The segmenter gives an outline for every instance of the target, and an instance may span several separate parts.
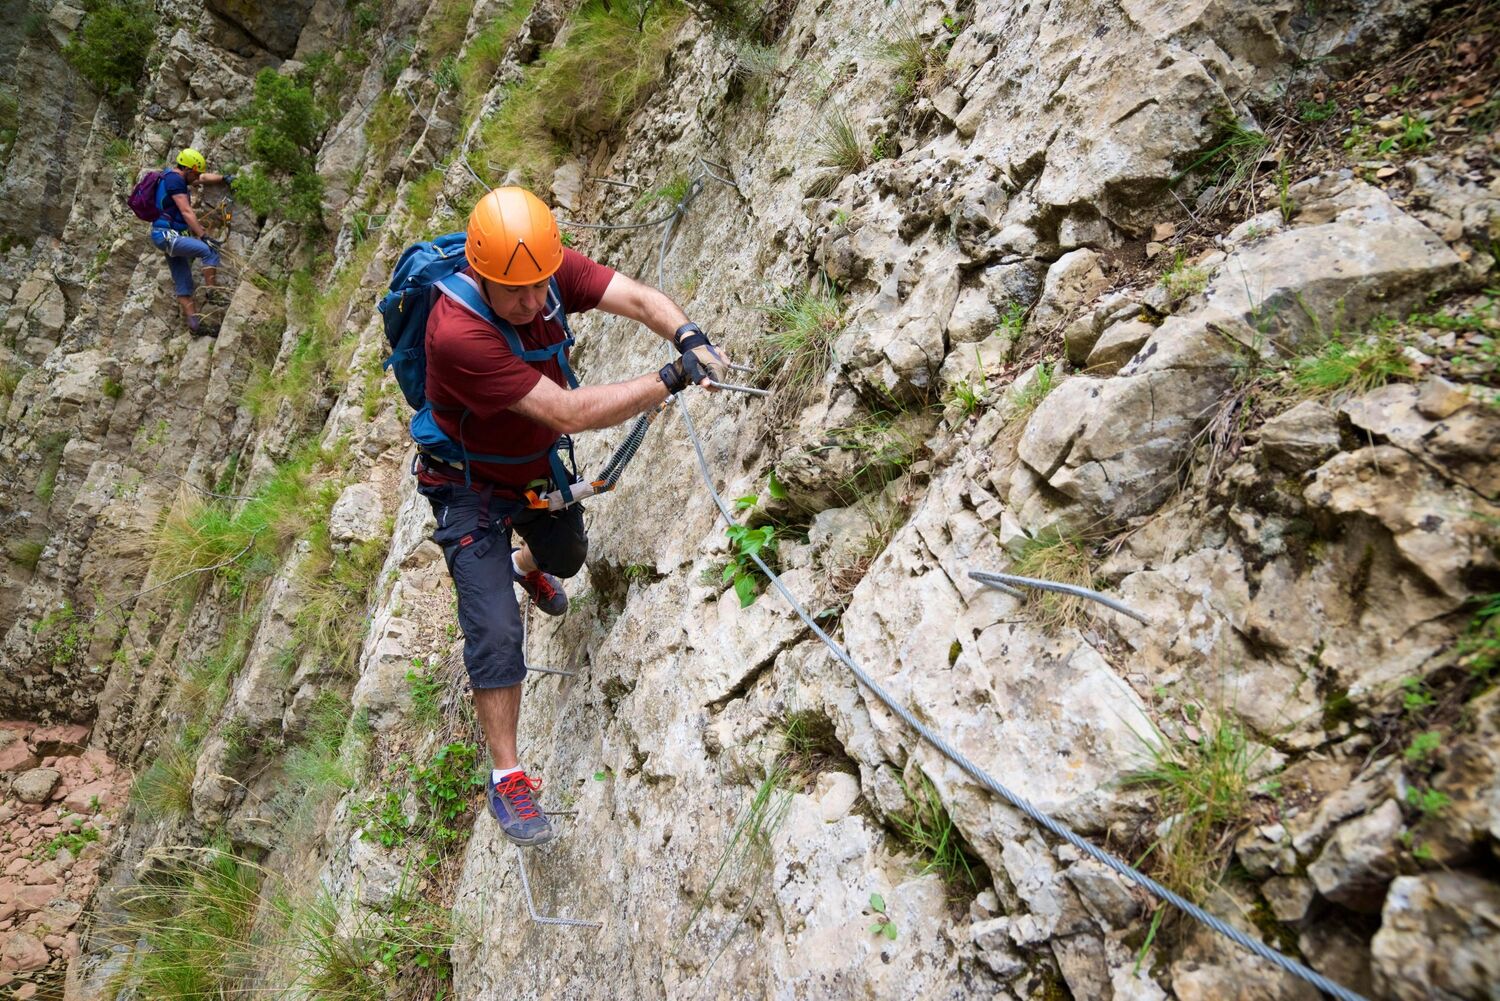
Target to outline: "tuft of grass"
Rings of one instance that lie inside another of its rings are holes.
[[[1186,264],[1183,254],[1179,251],[1174,257],[1173,262],[1162,275],[1159,282],[1167,292],[1174,306],[1192,295],[1200,293],[1206,289],[1210,275],[1206,269],[1196,266]]]
[[[769,322],[761,342],[771,350],[759,374],[769,377],[778,414],[790,414],[802,409],[817,383],[827,371],[833,360],[833,342],[845,327],[846,309],[843,293],[831,282],[825,279],[802,288],[787,288],[778,300],[762,308]]]
[[[916,790],[903,781],[901,785],[908,801],[909,811],[906,815],[894,814],[891,819],[904,839],[916,850],[923,860],[920,873],[937,872],[952,890],[959,894],[976,892],[983,885],[982,877],[988,874],[983,864],[966,845],[930,780],[919,772]]]
[[[192,802],[191,797],[196,765],[195,746],[179,742],[162,752],[135,781],[131,795],[145,816],[154,819],[180,819],[190,815]]]
[[[1201,168],[1205,171],[1207,184],[1218,188],[1218,192],[1212,197],[1210,208],[1222,207],[1252,177],[1271,143],[1270,137],[1241,123],[1231,112],[1224,110],[1217,115],[1217,128],[1211,147],[1171,180],[1174,186],[1190,175],[1197,173]]]
[[[388,162],[396,152],[396,144],[403,134],[412,116],[413,109],[409,101],[403,94],[393,90],[387,90],[377,98],[364,125],[364,133],[371,150],[372,162],[378,165]]]
[[[413,892],[404,883],[390,905],[380,911],[360,910],[352,922],[344,918],[335,900],[322,895],[291,921],[295,941],[291,944],[297,967],[296,987],[307,996],[328,999],[382,998],[402,1001],[452,998],[451,950],[458,934],[448,912]]]
[[[334,552],[329,544],[327,524],[324,520],[312,523],[308,534],[309,556],[299,567],[296,583],[305,600],[296,617],[294,631],[302,656],[312,655],[321,658],[324,670],[354,675],[353,654],[364,635],[365,609],[376,586],[388,549],[388,537],[351,544],[346,551]],[[331,508],[337,492],[324,487],[319,505]],[[351,623],[361,623],[357,629]]]
[[[573,16],[563,44],[551,48],[521,80],[509,88],[497,111],[486,119],[480,128],[478,148],[470,153],[479,176],[486,176],[491,164],[533,186],[548,181],[563,152],[575,137],[611,132],[649,96],[661,78],[666,57],[688,13],[676,0],[654,3],[627,4],[588,0]]]
[[[424,37],[430,65],[435,66],[445,58],[458,53],[463,47],[474,5],[468,0],[439,0],[433,7],[433,12],[425,28]]]
[[[1030,419],[1042,402],[1055,387],[1058,381],[1053,363],[1043,362],[1038,365],[1034,378],[1018,390],[1013,387],[1007,393],[1008,414],[1001,433],[1009,440],[1017,439],[1023,432]]]
[[[1198,717],[1198,736],[1173,741],[1160,734],[1155,742],[1143,741],[1148,759],[1144,767],[1125,776],[1125,785],[1146,787],[1153,791],[1160,832],[1146,851],[1155,875],[1164,885],[1200,902],[1226,870],[1236,837],[1247,822],[1247,810],[1253,790],[1250,772],[1258,754],[1250,749],[1239,724],[1225,713],[1216,718]]]
[[[251,942],[263,871],[253,863],[221,848],[204,848],[172,858],[153,882],[136,883],[124,901],[137,944],[128,964],[109,985],[116,990],[129,989],[133,996],[160,998],[215,998],[233,996],[252,979],[256,952]]]
[[[1011,565],[1012,574],[1055,582],[1093,588],[1094,555],[1081,537],[1053,531],[1043,533],[1025,543]],[[1027,587],[1025,602],[1042,624],[1050,628],[1061,628],[1075,625],[1084,613],[1085,599]]]
[[[0,365],[0,399],[6,400],[7,406],[28,368],[18,365],[5,363]]]
[[[517,36],[532,8],[532,0],[512,0],[511,4],[494,18],[479,28],[457,63],[455,70],[458,84],[467,109],[474,111],[491,86],[507,50]],[[462,6],[467,10],[469,4],[464,0]]]
[[[694,927],[720,884],[726,881],[743,893],[744,901],[738,910],[739,916],[723,944],[727,943],[747,915],[772,866],[773,856],[771,840],[785,819],[793,799],[793,793],[789,786],[790,774],[782,762],[778,761],[770,766],[756,788],[749,803],[738,814],[729,841],[722,852],[712,877],[680,932],[683,937]]]
[[[1314,352],[1294,359],[1290,367],[1290,377],[1295,390],[1307,397],[1363,393],[1390,382],[1415,377],[1416,371],[1404,352],[1403,346],[1387,331],[1378,331],[1363,338],[1350,342],[1337,334]]]
[[[55,491],[57,477],[62,463],[63,453],[70,438],[70,433],[66,431],[58,431],[47,435],[37,445],[42,464],[35,487],[35,495],[44,504],[49,504]]]
[[[115,138],[105,145],[103,152],[104,156],[108,159],[115,162],[122,162],[128,159],[132,152],[132,147],[128,140],[121,138]]]
[[[914,21],[907,19],[899,23],[894,37],[881,43],[877,51],[879,57],[891,70],[893,78],[891,93],[893,98],[904,105],[915,97],[933,94],[939,87],[945,62],[957,31],[963,26],[961,21],[947,16],[937,39],[928,39],[923,35]]]
[[[39,541],[31,540],[13,540],[7,544],[7,552],[12,561],[30,571],[35,569],[45,548],[45,544]]]
[[[78,29],[62,49],[63,56],[100,95],[123,106],[133,101],[136,85],[144,72],[147,60],[155,41],[155,16],[153,5],[139,0],[84,0],[85,15]]]
[[[349,701],[336,691],[326,690],[319,693],[308,710],[306,724],[297,741],[287,752],[284,765],[286,774],[291,783],[304,792],[304,799],[317,800],[334,791],[343,792],[353,787],[354,777],[341,754],[350,719]]]
[[[843,108],[834,108],[825,116],[818,134],[813,141],[812,146],[817,155],[818,170],[808,188],[808,194],[814,197],[828,197],[844,177],[860,172],[871,163],[871,144],[866,141],[863,131]]]
[[[432,730],[442,721],[442,699],[447,687],[447,683],[420,658],[413,658],[411,669],[406,672],[406,679],[410,688],[412,708],[411,713],[412,722],[423,729]]]
[[[1317,123],[1325,121],[1337,114],[1339,110],[1338,102],[1331,98],[1323,102],[1304,100],[1299,103],[1297,116],[1303,123]]]

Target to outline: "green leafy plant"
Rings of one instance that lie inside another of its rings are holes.
[[[1402,708],[1408,714],[1418,713],[1433,705],[1436,699],[1427,688],[1422,678],[1413,676],[1404,679],[1401,684],[1403,689]]]
[[[897,937],[897,928],[887,913],[885,901],[879,893],[871,893],[869,900],[870,910],[877,916],[877,920],[870,926],[869,930],[872,934],[883,935],[890,941],[895,941]]]
[[[1406,802],[1424,818],[1434,818],[1442,815],[1452,801],[1450,796],[1438,790],[1430,788],[1419,789],[1413,786],[1406,789]]]
[[[1377,146],[1377,151],[1383,154],[1395,152],[1419,152],[1427,149],[1435,137],[1431,125],[1424,119],[1408,114],[1402,114],[1398,124],[1398,131],[1380,142]]]
[[[1415,764],[1424,764],[1440,751],[1443,736],[1437,731],[1425,731],[1414,736],[1404,752],[1406,760]]]
[[[1486,682],[1500,666],[1500,593],[1489,593],[1476,599],[1478,608],[1458,646],[1461,664],[1469,670],[1471,677]]]
[[[416,771],[414,780],[421,799],[428,811],[430,836],[439,846],[448,847],[454,845],[467,837],[467,830],[460,827],[459,822],[469,812],[474,792],[485,785],[477,767],[477,750],[469,743],[453,743],[440,748],[429,762]]]
[[[78,29],[63,48],[63,56],[94,89],[104,97],[122,104],[134,97],[136,85],[144,71],[148,57],[155,41],[155,16],[152,5],[141,0],[86,0],[84,17]]]
[[[56,835],[43,846],[43,851],[48,859],[56,859],[59,852],[65,849],[75,857],[89,843],[97,842],[100,838],[100,832],[95,828],[83,826],[82,819],[76,819],[74,823],[75,829]]]
[[[743,608],[754,602],[759,592],[761,575],[752,558],[757,554],[768,561],[775,549],[774,526],[767,525],[756,528],[735,524],[726,529],[732,548],[731,559],[722,572],[722,581],[732,581],[734,590]]]

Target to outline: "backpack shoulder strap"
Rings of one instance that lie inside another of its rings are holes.
[[[495,314],[484,300],[477,283],[469,276],[459,271],[434,283],[441,292],[465,307],[498,330],[515,357],[527,362],[556,360],[570,388],[577,388],[579,383],[568,362],[566,350],[575,343],[562,307],[559,291],[554,278],[549,285],[549,304],[555,299],[555,306],[548,313],[549,318],[555,315],[563,326],[565,336],[563,340],[543,348],[528,350],[524,348],[514,327]]]

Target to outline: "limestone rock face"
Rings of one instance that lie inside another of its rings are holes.
[[[1393,882],[1382,913],[1382,923],[1371,944],[1377,987],[1400,1001],[1434,998],[1480,999],[1491,996],[1500,978],[1500,945],[1495,928],[1500,927],[1500,887],[1473,872],[1455,871],[1400,877]]]
[[[1388,800],[1373,812],[1339,828],[1318,859],[1307,870],[1320,893],[1329,899],[1354,909],[1375,910],[1384,898],[1385,885],[1396,873],[1397,838],[1402,824],[1401,810],[1394,800]]]
[[[242,30],[260,45],[274,54],[284,58],[292,56],[315,0],[282,0],[272,3],[249,3],[242,0],[210,0],[207,7]]]

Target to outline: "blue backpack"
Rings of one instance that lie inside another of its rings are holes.
[[[515,329],[492,312],[473,280],[459,272],[466,265],[464,232],[457,232],[413,244],[403,252],[393,272],[390,289],[378,305],[392,352],[383,365],[392,370],[405,398],[415,411],[409,430],[420,451],[463,468],[468,483],[470,461],[520,465],[547,456],[554,481],[566,501],[571,502],[570,479],[558,452],[571,449],[571,440],[562,435],[547,448],[527,455],[503,455],[472,453],[464,445],[461,428],[469,413],[462,410],[459,441],[454,441],[434,420],[434,408],[459,412],[463,409],[439,407],[426,398],[426,328],[434,295],[446,294],[495,327],[516,357],[529,363],[556,359],[571,389],[579,386],[565,353],[574,343],[555,277],[549,283],[547,316],[559,319],[566,337],[545,349],[525,350]]]

